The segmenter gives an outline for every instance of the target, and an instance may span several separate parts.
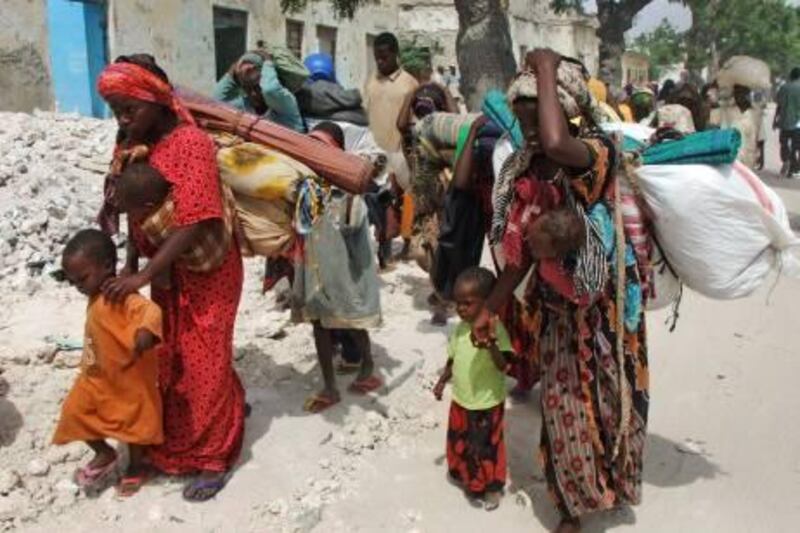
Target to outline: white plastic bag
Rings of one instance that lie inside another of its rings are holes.
[[[791,230],[786,210],[781,198],[745,166],[738,162],[733,165],[715,167],[704,165],[646,165],[637,169],[640,188],[653,214],[656,234],[664,253],[680,279],[690,288],[712,298],[729,299],[745,297],[758,288],[772,270],[779,270],[786,275],[800,278],[800,262],[796,255],[800,242]]]

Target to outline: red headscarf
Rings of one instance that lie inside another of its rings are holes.
[[[140,66],[132,63],[114,63],[107,66],[100,75],[97,82],[98,91],[104,99],[114,95],[124,96],[147,102],[155,103],[168,107],[176,114],[180,121],[192,124],[196,124],[192,116],[175,93],[172,86],[155,74]]]

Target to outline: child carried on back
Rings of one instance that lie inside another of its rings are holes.
[[[138,222],[145,241],[154,249],[158,249],[177,227],[174,221],[175,206],[170,195],[171,185],[156,169],[144,162],[130,163],[119,176],[115,192],[115,199],[119,212],[126,213],[128,217]],[[189,270],[196,272],[208,272],[216,269],[224,262],[229,248],[233,243],[233,218],[235,209],[231,195],[223,188],[223,205],[224,217],[222,221],[215,221],[214,225],[180,256],[179,260]],[[163,288],[169,281],[165,278],[154,280],[154,284]]]
[[[61,415],[53,440],[56,445],[82,440],[95,452],[95,456],[75,473],[75,482],[86,491],[100,490],[117,477],[121,459],[106,439],[114,439],[128,445],[130,461],[116,490],[122,497],[135,494],[147,478],[142,459],[145,446],[160,444],[163,440],[161,399],[158,388],[158,362],[155,348],[162,339],[162,317],[160,308],[153,302],[137,294],[129,295],[122,305],[113,305],[101,294],[102,286],[116,275],[117,254],[115,245],[109,236],[98,230],[88,229],[79,232],[68,242],[63,252],[62,265],[67,280],[89,298],[86,317],[84,346],[80,373],[63,404]]]

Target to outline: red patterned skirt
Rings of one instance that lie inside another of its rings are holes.
[[[504,440],[504,403],[487,410],[468,410],[451,401],[447,437],[447,458],[449,474],[473,495],[481,495],[486,492],[501,491],[506,484],[506,452]]]

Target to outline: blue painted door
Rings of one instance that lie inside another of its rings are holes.
[[[106,4],[101,1],[48,0],[48,18],[50,61],[56,107],[61,112],[76,112],[87,116],[104,117],[108,115],[107,108],[96,90],[96,79],[108,61],[107,55]]]

